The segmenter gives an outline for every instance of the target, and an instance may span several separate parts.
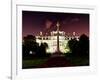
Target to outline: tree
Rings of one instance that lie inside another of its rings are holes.
[[[68,45],[73,56],[88,56],[89,54],[89,37],[88,37],[84,34],[82,34],[79,39],[79,41],[78,41],[75,39],[69,40]]]
[[[79,39],[79,49],[81,50],[79,50],[82,55],[86,55],[89,54],[89,37],[84,34],[82,34]]]
[[[30,52],[30,51],[36,54],[38,50],[39,46],[39,45],[36,41],[36,37],[32,35],[26,35],[28,36],[24,37],[23,48],[22,46],[23,56],[27,56],[31,55]]]
[[[39,49],[38,56],[45,56],[46,54],[46,49],[48,48],[48,44],[46,43],[41,43],[41,46],[40,44]]]
[[[68,41],[68,46],[70,49],[70,53],[71,51],[72,56],[76,56],[77,54],[78,42],[75,38]]]
[[[24,37],[24,42],[29,41],[27,40],[31,40],[35,42],[36,42],[36,37],[32,35],[26,35],[28,36]]]

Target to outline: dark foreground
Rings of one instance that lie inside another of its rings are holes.
[[[64,55],[63,56],[57,55],[59,56],[55,56],[41,57],[36,57],[38,58],[34,57],[36,58],[32,57],[34,58],[30,57],[32,58],[23,59],[22,64],[23,62],[22,67],[24,69],[39,68],[43,68],[56,67],[68,67],[83,66],[89,66],[89,57],[87,56],[82,56],[74,57],[70,56],[66,55],[68,56]]]

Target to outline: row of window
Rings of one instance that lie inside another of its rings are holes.
[[[51,40],[51,38],[45,37],[41,38],[40,36],[39,38],[36,39],[43,40]],[[64,39],[65,38],[61,38],[65,40],[70,40],[75,38],[73,37],[69,37]],[[52,40],[56,40],[56,38],[52,38]],[[79,39],[78,37],[77,40]]]

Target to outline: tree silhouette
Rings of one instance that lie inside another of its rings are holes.
[[[77,54],[78,42],[75,38],[73,39],[72,39],[68,41],[68,45],[70,49],[70,51],[72,55],[72,56],[76,56]]]
[[[38,56],[46,56],[46,49],[48,48],[48,44],[46,43],[41,43],[41,46],[40,44],[39,49]]]
[[[28,35],[25,37],[24,38],[25,43],[26,41],[31,40],[35,42],[36,42],[36,37],[32,35]]]
[[[89,56],[89,37],[88,37],[84,34],[82,34],[79,39],[79,41],[75,40],[77,39],[72,39],[68,41],[68,45],[70,49],[72,57],[73,56]]]
[[[23,48],[22,46],[23,51],[22,49],[24,58],[25,56],[29,56],[30,55],[34,53],[35,55],[37,53],[39,46],[39,45],[36,41],[36,37],[32,35],[26,35],[28,36],[24,37]],[[30,54],[30,50],[32,53]]]
[[[79,50],[82,55],[88,55],[89,53],[89,37],[88,37],[84,34],[82,34],[79,39]]]

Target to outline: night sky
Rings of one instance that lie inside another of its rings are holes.
[[[79,14],[73,13],[64,13],[48,12],[41,12],[27,11],[23,11],[22,14],[22,35],[23,37],[27,35],[38,35],[41,30],[43,33],[43,34],[48,33],[48,35],[51,31],[55,31],[56,29],[56,24],[58,20],[60,24],[60,30],[62,30],[71,35],[72,35],[73,32],[77,32],[75,33],[80,36],[82,34],[87,34],[85,35],[89,36],[89,14],[81,14],[77,13]]]

